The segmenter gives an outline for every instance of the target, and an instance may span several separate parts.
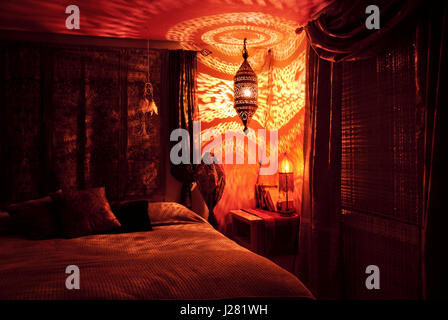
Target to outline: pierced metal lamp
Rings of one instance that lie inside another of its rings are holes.
[[[247,125],[250,120],[258,108],[257,104],[258,100],[258,93],[257,76],[250,65],[247,60],[248,56],[246,45],[247,40],[245,37],[244,41],[243,56],[244,60],[234,78],[234,106],[244,126],[244,131],[247,135]]]

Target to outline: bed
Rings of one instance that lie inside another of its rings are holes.
[[[204,219],[190,210],[176,203],[151,203],[147,208],[153,227],[153,231],[110,234],[89,235],[71,239],[30,240],[16,235],[0,232],[0,299],[26,299],[62,300],[69,299],[151,299],[162,300],[256,298],[286,298],[313,299],[312,294],[295,276],[272,262],[240,246],[217,231]],[[77,265],[80,271],[80,289],[67,290],[65,283],[68,276],[65,272],[68,265]]]

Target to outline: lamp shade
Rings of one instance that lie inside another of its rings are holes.
[[[280,162],[279,171],[279,190],[285,192],[294,191],[294,181],[293,168],[291,162],[285,154],[283,157],[282,161]]]
[[[244,39],[244,43],[243,56],[244,60],[234,78],[234,106],[244,126],[244,131],[247,132],[247,125],[257,109],[258,93],[257,76],[250,65],[247,60],[248,55],[246,47],[246,39]]]
[[[291,173],[293,172],[293,168],[291,162],[286,155],[284,155],[279,167],[279,173]]]
[[[294,190],[294,176],[292,172],[288,173],[279,173],[279,191],[284,192],[293,192]]]

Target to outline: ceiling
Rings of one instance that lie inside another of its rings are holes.
[[[182,0],[102,0],[96,1],[78,0],[73,3],[80,7],[81,25],[80,30],[66,30],[65,25],[66,16],[65,8],[74,2],[63,0],[43,1],[30,0],[8,1],[2,0],[0,14],[0,29],[19,30],[43,32],[140,39],[166,40],[168,31],[175,25],[184,21],[206,16],[228,13],[253,12],[262,13],[292,21],[299,25],[306,23],[310,18],[328,4],[331,0]]]
[[[267,50],[272,49],[269,58],[278,66],[288,64],[296,53],[301,42],[295,33],[297,27],[303,25],[333,0],[152,0],[103,0],[95,1],[80,0],[74,2],[80,9],[80,30],[67,30],[64,23],[69,14],[65,14],[66,7],[73,2],[64,0],[42,1],[31,0],[9,1],[0,0],[0,29],[65,34],[119,38],[162,40],[176,41],[185,49],[201,51],[205,49],[213,53],[207,57],[200,55],[200,60],[206,68],[212,69],[223,77],[234,74],[241,61],[241,51],[244,37],[248,40],[249,62],[256,68],[262,68],[266,61]]]

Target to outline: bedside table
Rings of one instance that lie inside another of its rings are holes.
[[[229,236],[239,244],[256,253],[261,254],[261,242],[262,236],[261,236],[263,225],[263,219],[257,216],[242,210],[230,210],[231,218],[231,230]]]
[[[283,216],[278,213],[257,209],[230,210],[231,222],[230,234],[228,236],[239,244],[253,252],[268,258],[285,268],[291,271],[295,252],[297,244],[298,230],[300,218],[297,214]]]

